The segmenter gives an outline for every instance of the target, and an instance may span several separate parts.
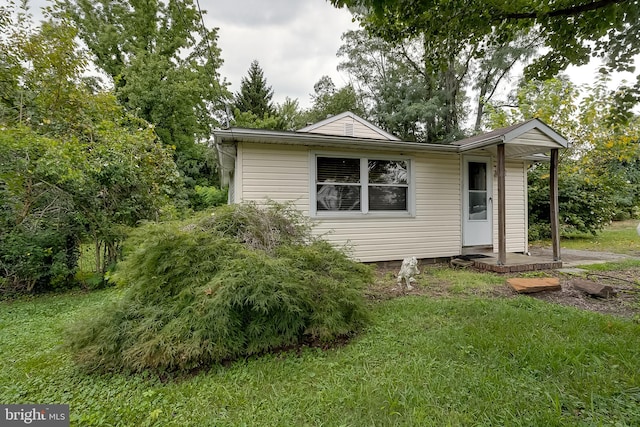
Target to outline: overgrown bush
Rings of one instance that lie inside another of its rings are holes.
[[[9,186],[4,184],[3,179],[4,162],[0,159],[0,296],[12,296],[23,293],[40,292],[69,288],[75,285],[73,278],[77,265],[79,254],[77,238],[80,227],[73,214],[68,211],[63,195],[57,194],[52,197],[37,193],[38,185],[32,191],[38,195],[27,202],[30,208],[38,215],[26,215],[25,203],[18,203],[11,192]],[[57,202],[58,206],[51,208]]]
[[[260,353],[311,340],[328,341],[356,331],[366,323],[367,313],[361,290],[372,278],[369,268],[352,260],[326,242],[312,238],[307,225],[293,221],[301,215],[289,207],[272,203],[264,209],[252,204],[223,207],[212,217],[190,223],[150,225],[145,227],[133,238],[137,245],[118,266],[114,279],[128,288],[122,299],[97,315],[93,314],[69,329],[68,345],[80,365],[91,371],[124,370],[186,370]]]
[[[192,202],[195,210],[201,210],[216,207],[227,203],[228,195],[228,188],[223,188],[221,189],[214,186],[203,186],[195,185],[195,195]]]
[[[75,235],[53,227],[45,226],[37,230],[31,230],[20,227],[15,227],[7,232],[0,232],[0,278],[5,278],[0,284],[0,293],[7,295],[29,292],[38,292],[65,289],[74,286],[73,277],[76,271],[77,261],[79,253]]]
[[[614,185],[605,177],[595,178],[577,169],[569,163],[564,163],[559,173],[558,190],[560,233],[565,235],[577,232],[595,234],[607,225],[613,219],[616,207]],[[549,168],[547,164],[537,166],[528,172],[529,222],[529,240],[536,240],[550,237]]]
[[[233,238],[251,248],[263,250],[270,252],[283,245],[308,243],[314,239],[311,232],[312,226],[308,218],[288,204],[282,204],[269,201],[265,210],[254,203],[250,202],[243,205],[233,205],[223,206],[216,210],[214,215],[199,221],[199,226],[206,230],[217,233],[223,236]]]

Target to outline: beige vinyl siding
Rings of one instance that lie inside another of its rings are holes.
[[[277,147],[259,144],[241,143],[238,147],[238,167],[235,175],[241,177],[238,181],[242,184],[236,188],[236,201],[239,202],[252,200],[257,201],[264,201],[267,197],[278,202],[292,201],[298,209],[304,212],[308,215],[309,201],[308,193],[309,189],[308,149],[304,147],[287,146]]]
[[[327,232],[326,239],[340,245],[348,241],[353,249],[354,257],[362,261],[400,260],[407,257],[430,258],[459,255],[461,245],[461,233],[460,224],[461,218],[459,164],[459,156],[414,156],[412,164],[415,180],[415,217],[379,217],[370,214],[351,217],[320,219],[317,229],[321,234]],[[379,155],[367,153],[367,157],[385,158],[383,153]]]
[[[517,144],[548,147],[551,148],[558,148],[558,144],[552,140],[544,133],[538,129],[534,128],[526,132],[514,139],[513,143]]]
[[[507,252],[527,252],[527,203],[525,189],[526,191],[527,179],[526,172],[527,168],[525,163],[520,161],[507,161],[505,166],[506,202],[506,248]],[[498,196],[497,179],[494,179],[493,190],[493,210],[494,236],[493,240],[494,252],[498,251]]]
[[[316,219],[316,233],[338,246],[349,245],[352,249],[352,257],[362,261],[400,260],[406,257],[430,258],[459,255],[461,244],[460,164],[458,155],[421,155],[411,156],[415,188],[415,216],[400,217],[369,214]],[[309,149],[302,147],[264,145],[243,143],[238,146],[238,168],[235,174],[243,177],[236,182],[243,182],[243,189],[237,188],[238,200],[264,201],[267,197],[277,201],[293,201],[299,209],[308,214],[310,209],[309,191],[313,188],[310,179],[310,165],[314,158]],[[367,153],[367,157],[386,158],[384,153]],[[349,155],[359,154],[350,150]]]
[[[345,125],[353,125],[353,134],[347,136],[351,136],[361,138],[384,139],[386,140],[387,138],[370,128],[355,120],[350,117],[346,117],[332,122],[312,130],[308,133],[316,133],[332,135],[345,136]]]

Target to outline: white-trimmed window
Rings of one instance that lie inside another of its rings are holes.
[[[315,165],[314,190],[315,212],[320,215],[331,212],[372,213],[376,212],[397,213],[409,213],[411,194],[410,159],[387,159],[378,157],[364,158],[316,154],[314,159]]]

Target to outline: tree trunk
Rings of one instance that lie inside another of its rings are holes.
[[[100,249],[101,251],[101,240],[100,240],[96,237],[94,237],[95,251],[95,272],[100,272],[102,271],[101,260]]]
[[[479,133],[481,129],[482,117],[484,113],[485,99],[487,89],[485,85],[483,85],[480,90],[478,101],[476,119],[474,127],[474,131]]]

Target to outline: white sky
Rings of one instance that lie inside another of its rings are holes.
[[[325,0],[200,0],[201,9],[206,9],[205,22],[208,28],[219,27],[218,47],[222,49],[223,66],[220,73],[231,83],[230,89],[234,92],[239,90],[241,78],[246,76],[252,59],[258,60],[268,83],[274,90],[274,101],[280,103],[287,97],[297,98],[302,107],[310,107],[310,95],[313,91],[313,85],[324,75],[329,75],[338,87],[346,84],[346,77],[336,71],[338,60],[336,53],[341,44],[341,35],[348,30],[357,29],[357,24],[352,22],[350,13],[345,9],[337,9]]]
[[[208,28],[219,27],[217,46],[221,48],[224,64],[219,74],[231,84],[229,88],[233,93],[239,90],[241,78],[246,76],[252,59],[258,60],[268,83],[274,90],[274,102],[281,103],[287,97],[298,99],[300,106],[305,108],[310,106],[310,95],[313,91],[313,85],[324,75],[329,75],[339,88],[347,82],[347,76],[337,71],[338,60],[336,53],[341,44],[341,36],[344,32],[358,28],[357,24],[352,22],[350,13],[345,9],[336,9],[326,0],[200,0],[200,6],[205,12],[205,23]],[[591,65],[578,68],[572,67],[567,71],[574,82],[579,84],[595,82],[597,66]],[[48,0],[29,0],[36,19],[41,17],[37,10]],[[633,76],[626,74],[627,80],[634,81]],[[5,4],[10,0],[0,0],[0,4]],[[614,81],[620,82],[619,75]]]
[[[336,53],[341,44],[341,35],[349,30],[358,28],[357,24],[352,22],[351,15],[346,9],[337,9],[326,0],[199,0],[207,28],[219,28],[217,46],[222,49],[221,56],[224,62],[220,72],[222,77],[231,83],[230,89],[233,93],[239,90],[241,78],[246,76],[251,63],[255,58],[259,62],[268,83],[274,91],[273,102],[282,103],[286,97],[299,100],[300,106],[305,108],[311,106],[310,95],[313,91],[313,85],[324,75],[329,75],[339,88],[346,83],[346,77],[336,71],[338,60]],[[42,19],[40,7],[50,4],[47,0],[29,0],[31,11],[37,21]],[[10,0],[0,0],[0,5],[7,5]]]

